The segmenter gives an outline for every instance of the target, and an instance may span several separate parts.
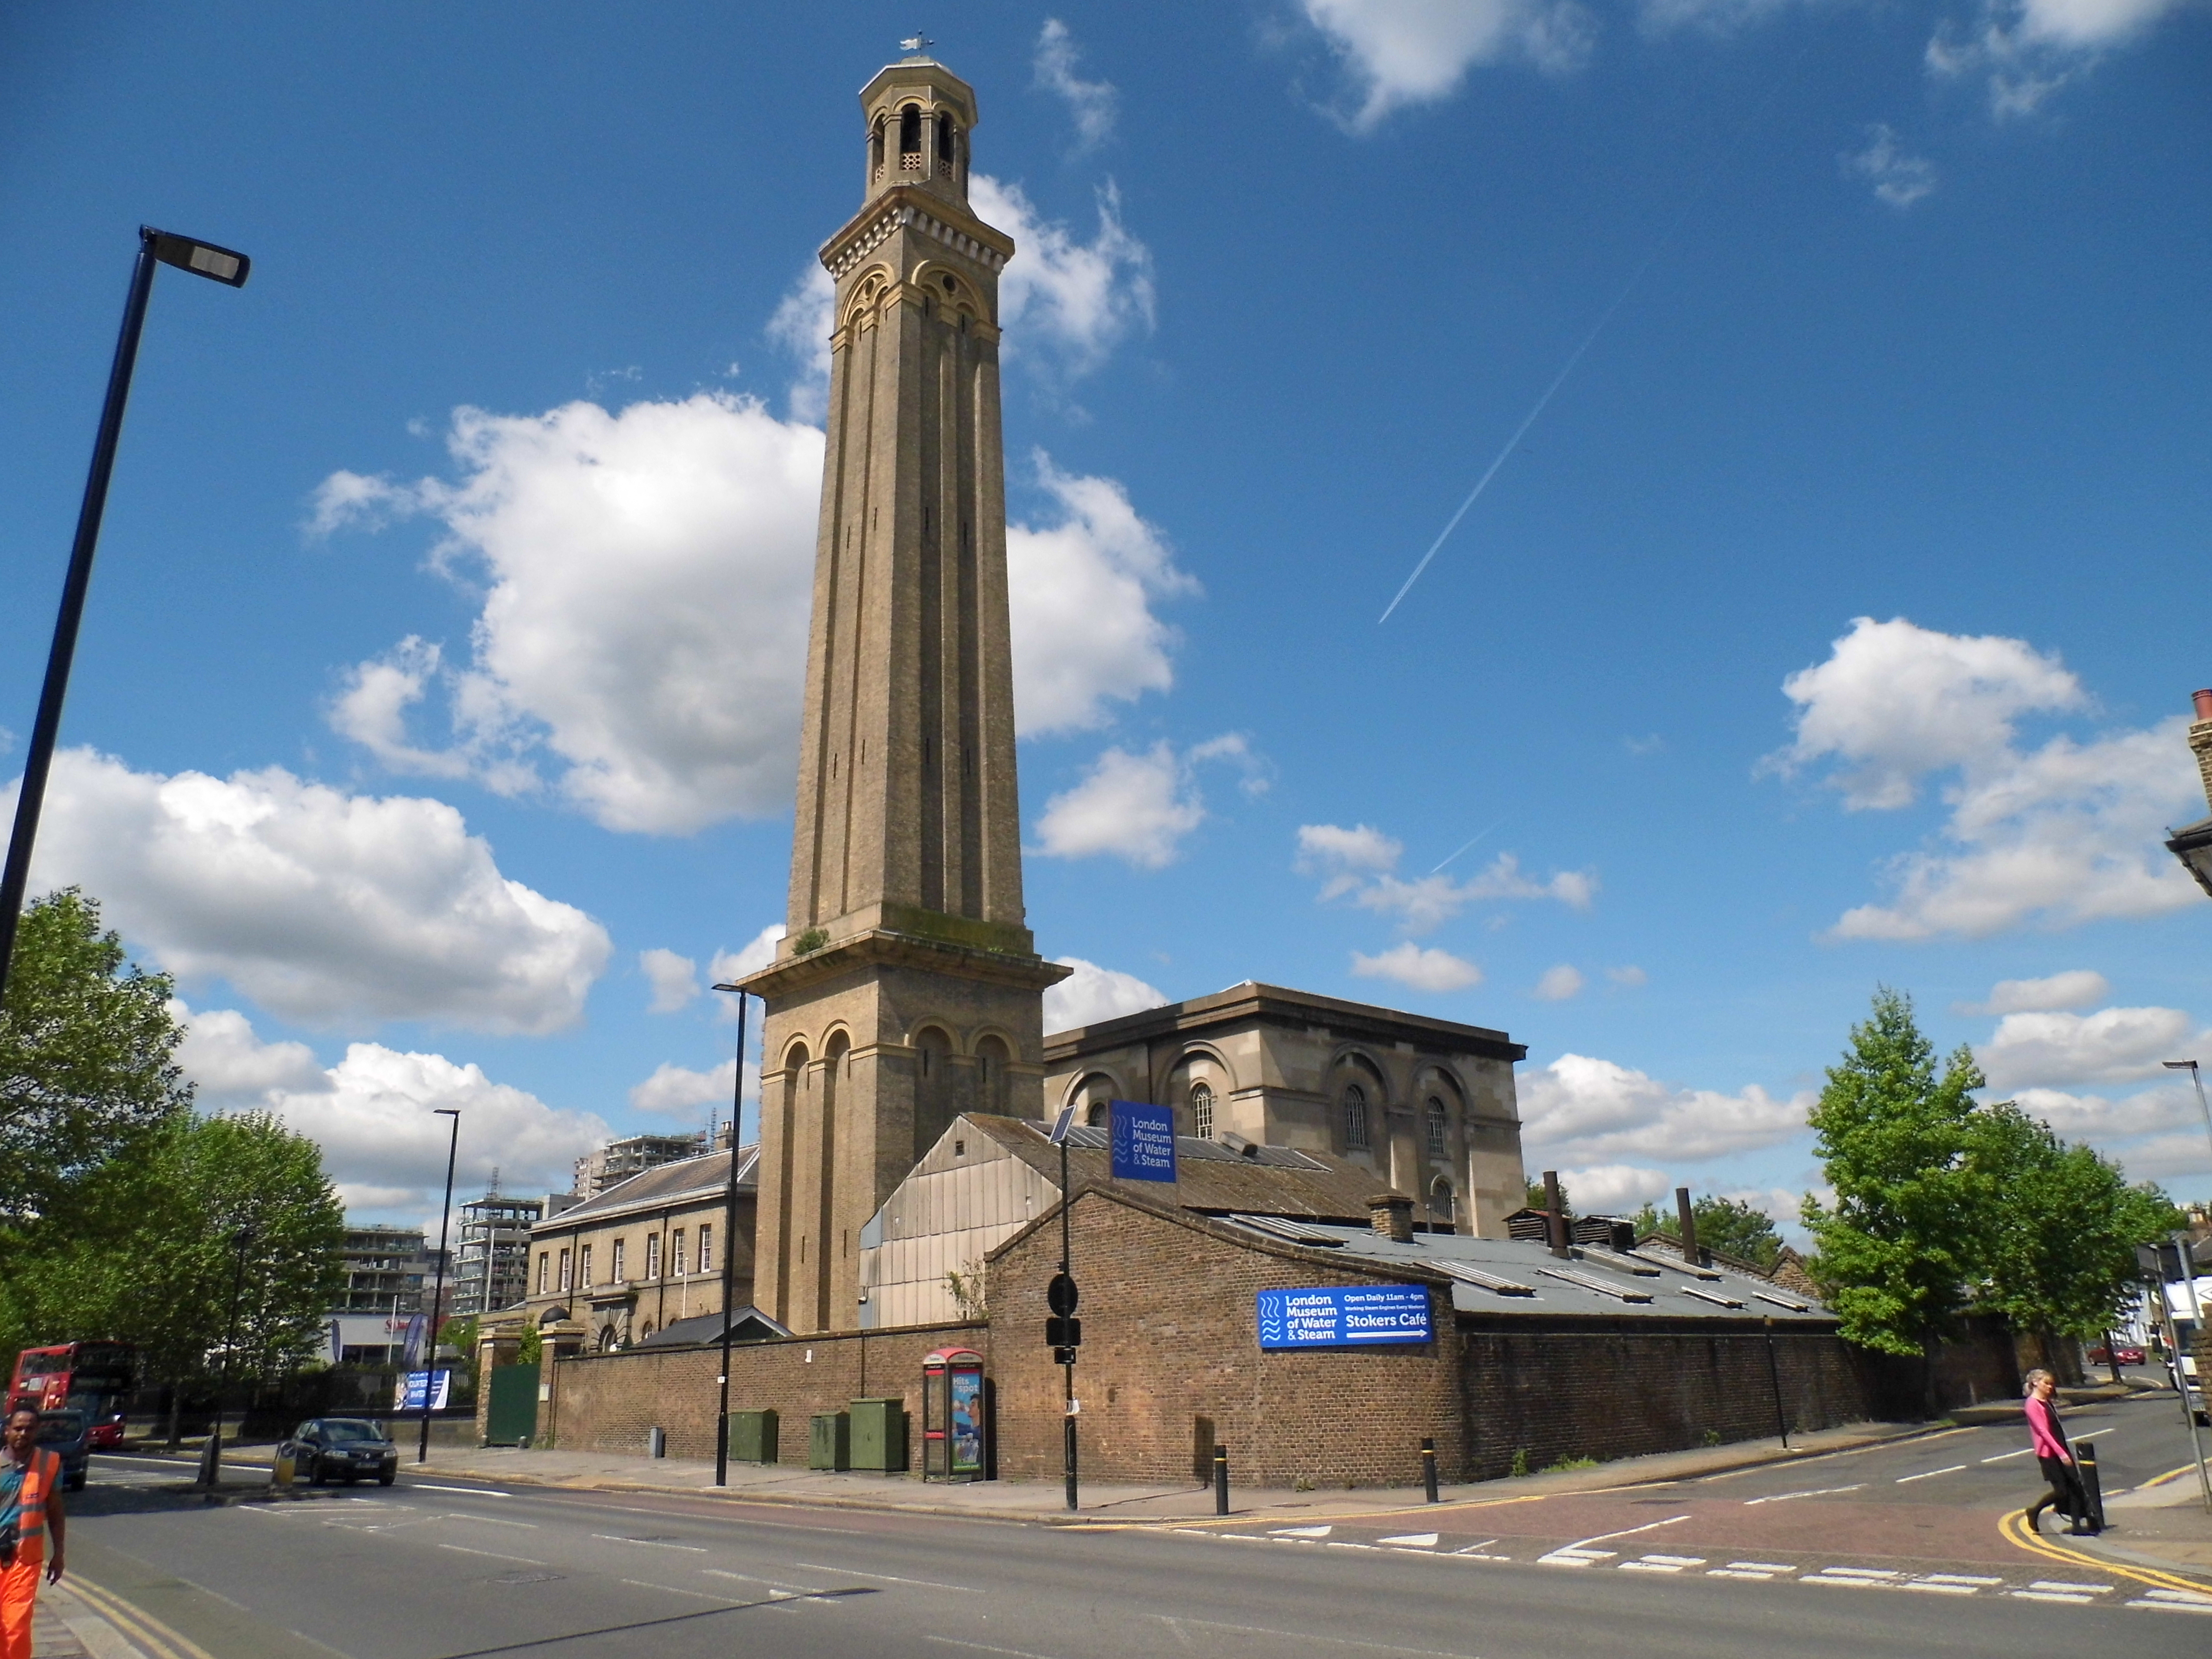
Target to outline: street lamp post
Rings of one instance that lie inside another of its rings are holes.
[[[2161,1063],[2167,1069],[2185,1070],[2190,1073],[2200,1106],[2200,1113],[2204,1120],[2209,1142],[2212,1142],[2212,1107],[2208,1107],[2205,1093],[2201,1078],[2199,1063],[2196,1059],[2179,1060],[2169,1060]]]
[[[252,262],[243,254],[142,225],[139,250],[125,310],[21,781],[5,866],[0,869],[0,997],[4,997],[20,915],[28,882],[29,867],[131,382],[156,264],[167,264],[235,288],[245,284]]]
[[[241,1299],[246,1253],[255,1235],[251,1225],[242,1225],[233,1231],[234,1282],[228,1309],[223,1356],[220,1368],[214,1422],[203,1453],[199,1485],[211,1491],[220,1483],[221,1442],[226,1410],[233,1353],[235,1346],[239,1304]]]
[[[447,1115],[453,1120],[449,1141],[449,1154],[441,1220],[440,1247],[434,1269],[433,1303],[428,1315],[423,1358],[424,1384],[418,1437],[417,1464],[427,1462],[439,1325],[441,1315],[457,1150],[459,1112],[457,1109],[434,1109],[434,1115]]]
[[[738,996],[738,1032],[727,1177],[726,1185],[721,1279],[722,1321],[718,1382],[720,1395],[717,1419],[715,1485],[726,1487],[729,1455],[729,1389],[731,1331],[734,1289],[734,1237],[737,1223],[738,1129],[742,1114],[743,1068],[746,1048],[746,1016],[749,996],[738,984],[717,982],[713,989]]]

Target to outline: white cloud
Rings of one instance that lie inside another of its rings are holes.
[[[1040,32],[1033,64],[1036,84],[1056,94],[1066,103],[1083,148],[1094,147],[1110,133],[1115,124],[1118,95],[1112,83],[1101,80],[1084,80],[1077,72],[1080,54],[1066,26],[1057,18],[1048,18]]]
[[[1430,931],[1472,902],[1552,898],[1579,909],[1589,908],[1598,880],[1593,872],[1558,872],[1541,882],[1522,875],[1516,855],[1500,853],[1483,872],[1462,884],[1438,872],[1409,881],[1392,874],[1403,844],[1364,823],[1348,829],[1331,824],[1301,825],[1297,832],[1298,872],[1323,878],[1320,898],[1325,901],[1351,893],[1359,906],[1398,916],[1401,927],[1410,934]]]
[[[1559,964],[1547,970],[1540,977],[1532,994],[1540,1000],[1559,1001],[1572,999],[1584,988],[1586,982],[1584,976],[1571,964]]]
[[[574,1024],[611,950],[605,931],[587,915],[502,875],[485,840],[469,835],[460,813],[445,803],[420,798],[354,796],[272,768],[220,779],[191,771],[163,777],[80,748],[57,756],[32,874],[38,890],[78,884],[100,897],[110,921],[187,983],[221,978],[281,1017],[317,1027],[355,1020],[419,1019],[486,1031],[541,1034]]]
[[[831,341],[835,321],[835,283],[819,262],[811,262],[778,305],[765,330],[769,338],[790,354],[799,365],[799,373],[788,390],[788,409],[792,420],[813,425],[825,419],[832,357]]]
[[[2119,1098],[2045,1088],[2023,1088],[2012,1095],[2013,1101],[2023,1110],[2044,1120],[2060,1137],[2088,1144],[2121,1162],[2130,1181],[2191,1177],[2181,1197],[2201,1197],[2207,1191],[2202,1178],[2212,1170],[2212,1150],[2193,1091],[2185,1080],[2162,1084]]]
[[[1470,67],[1520,58],[1553,72],[1572,70],[1588,59],[1595,31],[1590,15],[1572,0],[1303,0],[1305,15],[1346,65],[1355,84],[1357,106],[1340,118],[1352,131],[1369,131],[1399,108],[1442,100],[1456,92]]]
[[[1615,1161],[1624,1158],[1710,1159],[1757,1150],[1796,1139],[1807,1132],[1807,1115],[1815,1097],[1809,1091],[1780,1100],[1754,1085],[1735,1094],[1676,1088],[1610,1061],[1567,1053],[1545,1068],[1520,1075],[1516,1085],[1528,1163],[1554,1164],[1578,1160]]]
[[[1196,594],[1199,584],[1178,568],[1161,533],[1136,513],[1121,485],[1109,478],[1063,474],[1041,449],[1034,456],[1039,483],[1061,509],[1060,523],[1043,527],[1010,523],[1007,531],[1007,572],[1018,732],[1029,735],[1097,726],[1110,719],[1109,703],[1171,689],[1176,631],[1152,612],[1154,601]]]
[[[820,432],[770,416],[755,402],[703,393],[679,403],[635,403],[617,414],[580,401],[535,417],[499,416],[465,408],[455,412],[448,442],[463,478],[387,487],[386,500],[439,519],[449,533],[440,562],[471,556],[489,580],[468,670],[447,677],[456,744],[442,752],[405,743],[396,717],[434,667],[417,641],[356,670],[333,719],[396,770],[452,771],[456,756],[491,787],[514,791],[533,775],[538,751],[551,751],[562,793],[608,829],[684,834],[733,815],[766,816],[787,802],[795,757],[822,456]],[[333,525],[360,515],[361,491],[326,483],[318,500],[318,521]]]
[[[1043,992],[1043,1026],[1047,1033],[1069,1030],[1163,1006],[1169,1000],[1162,991],[1132,975],[1099,966],[1078,957],[1064,957],[1055,960],[1075,969],[1073,975]]]
[[[1560,1178],[1570,1202],[1577,1213],[1631,1217],[1645,1201],[1656,1202],[1667,1197],[1674,1182],[1665,1171],[1631,1165],[1616,1164],[1560,1170]]]
[[[1087,243],[1061,222],[1045,218],[1018,184],[976,173],[969,179],[969,204],[980,219],[1014,238],[1018,251],[1000,275],[999,321],[1006,331],[1003,350],[1010,359],[1037,354],[1063,375],[1079,376],[1097,368],[1125,338],[1153,326],[1155,301],[1151,251],[1122,224],[1118,190],[1110,182],[1097,192],[1097,232]]]
[[[775,921],[764,927],[736,952],[718,951],[712,958],[708,977],[715,982],[732,982],[770,965],[775,959],[776,945],[787,936],[786,924]]]
[[[592,1113],[553,1109],[525,1091],[492,1082],[476,1065],[458,1064],[440,1054],[398,1052],[374,1043],[352,1043],[337,1066],[321,1069],[300,1043],[260,1043],[244,1016],[230,1010],[194,1015],[179,1056],[187,1075],[200,1084],[203,1103],[223,1110],[268,1109],[321,1146],[326,1170],[349,1206],[357,1208],[436,1210],[443,1183],[451,1127],[436,1109],[460,1110],[456,1194],[482,1191],[495,1169],[508,1192],[567,1190],[574,1159],[610,1134],[606,1122]]]
[[[2004,1015],[2020,1012],[2086,1008],[2108,997],[2109,986],[2103,975],[2087,969],[2065,971],[2045,978],[2002,981],[1994,986],[1985,1004],[1954,1004],[1953,1012],[1961,1014]]]
[[[696,962],[672,951],[657,947],[640,952],[639,967],[651,985],[650,1012],[668,1014],[684,1008],[700,994]]]
[[[1786,771],[1825,758],[1843,763],[1831,780],[1850,809],[1895,809],[1910,804],[1929,774],[1954,773],[1942,793],[1950,811],[1940,849],[1907,852],[1889,862],[1893,902],[1850,909],[1833,929],[1837,938],[1915,939],[1945,934],[1982,936],[2034,921],[2053,928],[2098,919],[2145,917],[2199,902],[2199,891],[2163,849],[2163,825],[2193,810],[2197,781],[2186,746],[2185,716],[2081,742],[2063,733],[2027,751],[2017,745],[2015,721],[2025,713],[2081,710],[2089,701],[2073,674],[2019,640],[1942,635],[1899,619],[1884,624],[1860,617],[1826,662],[1789,677],[1783,690],[1801,708],[1796,743],[1766,763]]]
[[[1876,198],[1891,206],[1903,210],[1933,192],[1937,185],[1936,169],[1930,161],[1905,152],[1895,132],[1887,124],[1876,123],[1868,127],[1865,149],[1844,154],[1839,160],[1846,175],[1869,180]]]
[[[628,1099],[632,1108],[641,1112],[685,1117],[707,1106],[727,1107],[731,1103],[736,1064],[734,1058],[703,1073],[664,1062],[649,1077],[629,1090]],[[758,1097],[757,1066],[748,1060],[745,1070],[744,1101],[757,1104]]]
[[[578,403],[531,419],[458,411],[451,440],[462,481],[391,484],[335,474],[319,495],[319,521],[334,526],[407,510],[434,516],[450,532],[437,556],[448,568],[468,554],[490,579],[465,668],[416,636],[349,672],[331,708],[331,724],[397,773],[473,778],[501,793],[527,793],[550,757],[561,793],[607,829],[683,834],[733,816],[764,816],[787,808],[795,773],[821,467],[821,434],[740,400],[703,394],[680,403],[635,404],[617,414]],[[1057,524],[1009,526],[1008,577],[1018,727],[1026,734],[1103,724],[1113,705],[1170,687],[1176,631],[1152,614],[1152,604],[1199,591],[1113,479],[1061,473],[1039,452],[1038,478],[1061,511]],[[411,738],[408,720],[434,689],[443,692],[453,740],[442,746]]]
[[[2056,1088],[2081,1084],[2107,1084],[2156,1077],[2163,1060],[2186,1056],[2195,1022],[2180,1010],[2155,1007],[2109,1007],[2087,1015],[2061,1012],[2022,1012],[2004,1016],[1990,1041],[1974,1050],[1992,1091],[2008,1094],[2024,1088]]]
[[[1071,859],[1111,854],[1139,868],[1161,869],[1179,856],[1182,842],[1207,817],[1196,774],[1200,763],[1224,759],[1237,760],[1246,768],[1245,787],[1250,793],[1256,778],[1264,787],[1264,778],[1245,738],[1232,732],[1179,752],[1164,738],[1146,751],[1132,752],[1115,746],[1104,750],[1077,786],[1050,799],[1036,825],[1042,854]]]
[[[1477,985],[1483,980],[1482,970],[1475,964],[1439,949],[1422,948],[1407,940],[1376,956],[1352,953],[1352,972],[1361,976],[1392,979],[1413,990],[1432,994],[1443,994]]]
[[[1606,976],[1615,984],[1630,988],[1639,988],[1648,983],[1649,976],[1644,969],[1632,964],[1606,970]]]
[[[1925,62],[1930,74],[1950,78],[1985,73],[1990,111],[1999,119],[2033,114],[2060,88],[2090,70],[2106,51],[2134,43],[2167,17],[2185,9],[2188,0],[1985,0],[1971,24],[1953,18],[1940,24],[1926,47]]]

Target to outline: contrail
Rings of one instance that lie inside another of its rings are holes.
[[[1686,207],[1638,266],[1567,360],[1565,363],[1443,528],[1378,619],[1378,626],[1387,621],[1528,432],[1531,428],[1673,235],[1687,212]]]
[[[1711,187],[1723,161],[1760,121],[1811,48],[1808,44],[1784,75],[1775,79],[1723,154],[1710,167],[1673,220],[1566,361],[1564,366],[1450,519],[1379,617],[1377,626],[1386,622],[1572,373],[1577,366]]]
[[[1427,873],[1431,876],[1439,872],[1456,859],[1486,838],[1505,821],[1502,817],[1466,842]]]

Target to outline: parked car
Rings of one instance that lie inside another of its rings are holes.
[[[2139,1345],[2122,1343],[2111,1353],[2102,1343],[2088,1349],[2088,1360],[2091,1364],[2106,1365],[2115,1363],[2124,1365],[2140,1365],[2145,1363],[2145,1350]]]
[[[91,1424],[88,1413],[72,1407],[40,1412],[38,1444],[61,1455],[64,1491],[82,1490],[88,1478]]]
[[[307,1421],[276,1449],[277,1458],[292,1457],[296,1477],[317,1485],[335,1478],[348,1485],[373,1474],[382,1486],[395,1483],[399,1451],[380,1422],[362,1419],[329,1418]]]

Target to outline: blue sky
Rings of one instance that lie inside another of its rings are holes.
[[[1023,247],[1006,273],[1006,426],[1030,921],[1045,952],[1086,963],[1055,1012],[1073,1019],[1258,978],[1504,1029],[1530,1048],[1520,1079],[1531,1169],[1562,1167],[1583,1202],[1627,1204],[1682,1182],[1785,1206],[1815,1180],[1802,1113],[1877,982],[1910,990],[1940,1044],[1975,1044],[1996,1085],[2186,1196],[2212,1196],[2212,1149],[2158,1060],[2212,1049],[2206,902],[2157,843],[2206,810],[2184,738],[2191,690],[2212,680],[2202,623],[2212,407],[2212,17],[2176,0],[2030,0],[1882,8],[1765,0],[1253,0],[1222,7],[720,8],[19,7],[0,23],[0,199],[16,254],[2,266],[0,774],[19,764],[138,222],[243,247],[257,264],[240,293],[164,272],[148,328],[37,871],[97,893],[139,956],[175,970],[195,1024],[186,1059],[210,1105],[271,1105],[317,1135],[359,1213],[420,1216],[438,1164],[432,1105],[465,1107],[464,1181],[542,1189],[602,1129],[693,1128],[726,1092],[732,1030],[696,988],[781,921],[818,437],[819,246],[859,205],[858,88],[919,20],[981,99],[976,205]],[[1387,624],[1376,618],[1583,343],[1588,350]]]

